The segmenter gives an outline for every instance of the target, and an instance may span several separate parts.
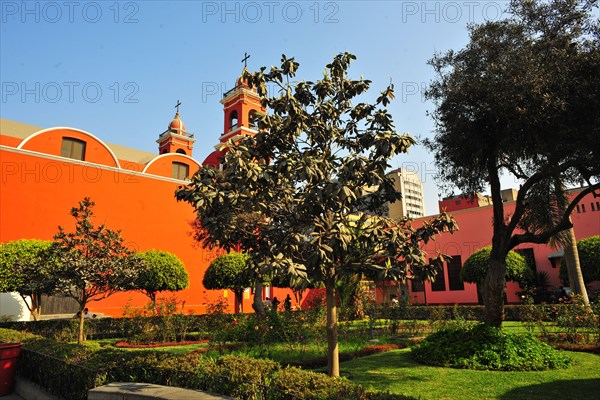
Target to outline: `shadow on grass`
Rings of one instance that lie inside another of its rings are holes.
[[[343,364],[341,367],[341,374],[352,380],[356,376],[361,376],[361,383],[371,386],[375,388],[389,387],[402,382],[426,382],[430,379],[435,379],[436,369],[413,360],[409,351],[403,350],[379,354],[354,360]],[[387,370],[383,365],[392,366],[390,371]],[[352,372],[345,368],[347,366],[351,366]],[[382,357],[385,357],[385,362],[380,361]],[[425,371],[430,371],[430,377]],[[400,369],[403,373],[397,373]],[[418,373],[414,372],[418,369]]]
[[[543,399],[547,399],[549,395],[553,398],[588,399],[592,399],[600,393],[600,379],[585,379],[583,380],[559,380],[552,382],[520,387],[509,391],[499,398],[502,400],[516,400],[523,399],[525,400],[543,398],[537,394],[544,393]]]

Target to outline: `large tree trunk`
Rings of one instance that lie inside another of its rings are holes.
[[[495,255],[493,251],[490,256],[489,267],[484,282],[484,297],[485,323],[500,329],[504,318],[504,300],[505,284],[506,264],[505,257],[501,255]]]
[[[573,293],[581,297],[586,307],[589,307],[589,300],[581,271],[576,239],[574,229],[570,228],[567,232],[568,236],[568,241],[564,248],[566,267],[569,274],[570,286]]]
[[[262,291],[263,287],[262,283],[260,279],[256,279],[255,284],[254,294],[252,307],[256,314],[260,316],[264,316],[266,315],[264,305],[262,298]]]
[[[326,310],[327,316],[327,327],[326,325],[328,346],[327,354],[328,362],[328,375],[334,377],[339,377],[340,374],[339,369],[339,356],[338,343],[337,320],[336,293],[336,285],[335,278],[331,277],[327,279],[325,284],[326,288],[326,298],[327,306]]]

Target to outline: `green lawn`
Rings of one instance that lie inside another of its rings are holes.
[[[462,370],[427,366],[413,361],[407,348],[361,358],[340,364],[342,375],[347,376],[356,382],[370,388],[413,396],[424,400],[431,399],[501,399],[505,400],[596,399],[600,392],[600,356],[586,353],[568,352],[575,364],[569,369],[538,372],[503,372]]]

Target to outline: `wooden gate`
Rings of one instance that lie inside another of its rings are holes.
[[[50,296],[42,295],[42,315],[59,314],[76,314],[79,310],[79,305],[74,299],[70,297],[56,296]]]

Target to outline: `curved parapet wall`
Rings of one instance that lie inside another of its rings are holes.
[[[17,146],[18,149],[33,151],[52,155],[61,156],[61,147],[64,138],[76,139],[85,143],[86,145],[84,161],[92,163],[110,166],[120,168],[119,161],[109,146],[97,137],[88,132],[74,128],[64,127],[57,127],[43,130],[30,135]]]
[[[200,168],[200,163],[191,157],[180,153],[164,153],[166,154],[159,155],[147,163],[142,172],[143,173],[161,176],[172,177],[172,166],[174,162],[187,165],[189,169],[189,178]]]

